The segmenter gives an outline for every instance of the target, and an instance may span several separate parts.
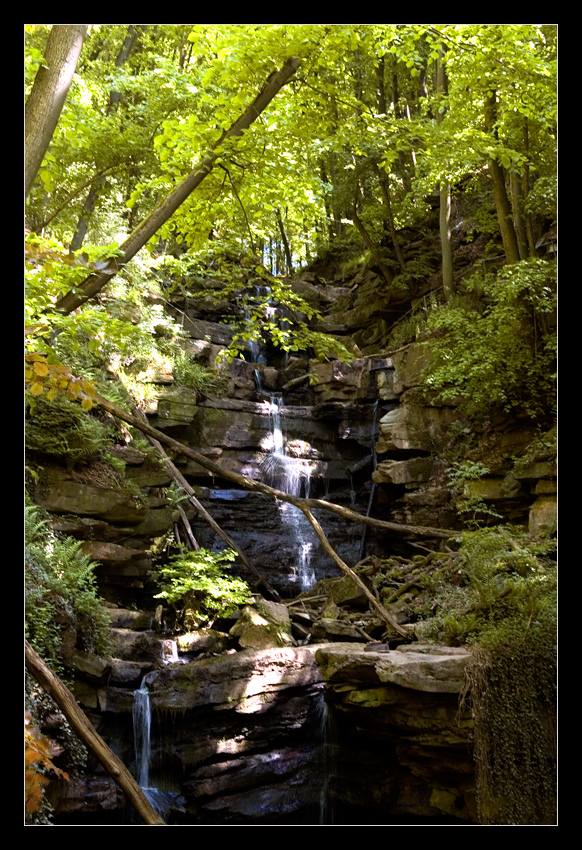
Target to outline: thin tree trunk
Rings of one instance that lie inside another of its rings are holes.
[[[512,212],[507,193],[504,170],[496,159],[492,159],[489,163],[493,184],[494,196],[497,214],[507,264],[517,263],[520,258],[518,244],[512,218]],[[496,95],[494,91],[485,101],[485,126],[487,131],[497,138],[495,127],[497,112]]]
[[[166,825],[159,815],[154,811],[144,793],[123,763],[109,748],[95,730],[78,705],[73,695],[25,639],[25,660],[26,668],[62,711],[77,736],[97,758],[107,771],[118,784],[138,813],[148,825]]]
[[[100,191],[104,183],[104,177],[100,177],[90,189],[82,209],[81,214],[78,220],[76,229],[69,247],[71,253],[78,250],[82,247],[88,228],[90,219],[95,207],[96,202]]]
[[[79,186],[71,193],[67,197],[59,206],[56,210],[55,210],[38,226],[38,230],[41,231],[48,226],[49,223],[82,191],[94,182],[98,180],[107,172],[119,166],[113,165],[105,168]]]
[[[283,222],[279,208],[277,208],[276,215],[280,233],[284,249],[287,268],[287,274],[291,275],[293,270],[291,253]]]
[[[408,636],[407,631],[400,626],[396,621],[374,596],[366,585],[362,580],[339,556],[327,539],[320,524],[315,518],[310,509],[306,507],[302,507],[302,511],[311,524],[320,540],[324,549],[342,571],[351,578],[354,582],[364,593],[373,607],[377,610],[381,617],[399,633],[403,636]]]
[[[355,204],[352,213],[352,219],[366,246],[370,250],[373,260],[379,268],[383,277],[388,285],[392,284],[393,275],[386,265],[379,259],[377,246],[374,243],[368,233],[363,223],[357,214]]]
[[[522,204],[522,186],[517,174],[512,171],[510,175],[511,207],[512,206],[514,226],[517,240],[519,255],[521,260],[527,259],[528,255],[528,242],[525,222],[521,212]]]
[[[451,192],[450,181],[441,181],[439,185],[440,204],[439,209],[439,226],[441,246],[441,258],[444,300],[449,300],[454,292],[450,217],[451,219]],[[441,46],[437,60],[437,95],[445,97],[448,93],[448,82],[444,60],[444,50]],[[443,109],[437,109],[436,125],[441,125],[445,114]]]
[[[69,247],[69,251],[73,252],[81,248],[85,238],[91,217],[94,211],[100,193],[105,183],[105,178],[100,178],[91,188],[85,201],[76,229]],[[129,24],[127,35],[116,57],[115,65],[118,69],[127,61],[137,38],[139,28]],[[121,92],[110,90],[109,99],[106,115],[110,116],[117,106],[121,99]],[[100,165],[98,161],[96,165],[98,169]]]
[[[184,201],[200,184],[212,169],[219,155],[216,150],[228,139],[240,136],[259,116],[299,67],[300,60],[294,57],[287,60],[280,70],[269,77],[260,93],[228,130],[223,133],[209,152],[196,167],[152,212],[145,220],[141,222],[121,247],[123,255],[110,261],[106,270],[99,275],[91,275],[81,284],[76,292],[70,291],[57,302],[55,310],[68,314],[96,295],[117,273],[120,267],[128,262],[146,243],[180,206]]]
[[[389,183],[386,173],[382,171],[376,163],[373,163],[373,168],[379,182],[386,210],[386,216],[390,231],[393,245],[397,259],[402,272],[406,273],[406,265],[404,257],[398,241],[392,210]]]
[[[36,75],[25,109],[25,197],[28,197],[56,127],[70,87],[87,30],[88,25],[77,24],[73,25],[54,24],[49,35],[45,51],[46,66],[41,66]]]
[[[523,142],[526,159],[523,172],[522,183],[522,196],[526,202],[530,189],[529,158],[529,125],[527,116],[525,116],[523,130]],[[536,257],[537,253],[535,245],[535,240],[532,215],[529,212],[525,214],[525,222],[529,256]]]

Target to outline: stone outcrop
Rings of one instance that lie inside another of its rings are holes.
[[[412,644],[387,652],[380,648],[334,643],[319,647],[316,656],[326,683],[326,700],[333,717],[338,744],[331,788],[339,806],[346,803],[359,806],[377,805],[391,817],[410,815],[435,819],[446,818],[470,823],[476,820],[473,764],[469,740],[472,723],[469,713],[459,713],[458,695],[463,685],[463,671],[471,655],[464,650]]]
[[[208,653],[192,661],[191,651],[201,651],[202,644],[185,636],[179,643],[182,663],[162,664],[163,641],[151,634],[135,631],[136,639],[115,644],[126,658],[103,661],[82,653],[75,656],[77,700],[93,717],[100,734],[130,767],[134,761],[132,715],[135,688],[147,688],[152,711],[150,785],[166,792],[166,815],[171,823],[264,825],[275,824],[359,823],[362,817],[383,819],[377,822],[471,822],[474,814],[472,806],[473,771],[468,742],[469,718],[457,716],[457,699],[469,653],[460,650],[412,645],[388,652],[385,647],[339,643]],[[107,823],[127,822],[123,801],[106,776],[87,774],[82,787],[72,786],[54,796],[58,821],[71,813],[100,811]],[[90,794],[87,809],[81,805],[82,793]]]

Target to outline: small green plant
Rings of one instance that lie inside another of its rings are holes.
[[[482,496],[470,493],[469,482],[476,481],[489,474],[489,469],[480,462],[468,461],[454,463],[447,474],[448,483],[453,493],[456,497],[456,509],[469,529],[479,527],[487,518],[500,519],[501,515],[488,504]]]
[[[251,599],[249,586],[243,580],[225,574],[225,567],[236,559],[236,553],[229,549],[217,554],[205,549],[195,551],[183,549],[180,553],[170,557],[168,565],[157,568],[156,578],[163,588],[154,598],[164,599],[175,608],[178,623],[184,623],[185,619],[206,618],[218,615],[226,615],[239,605],[245,604]]]

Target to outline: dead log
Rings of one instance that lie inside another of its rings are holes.
[[[78,705],[73,695],[38,654],[33,649],[25,640],[25,661],[27,670],[31,673],[44,690],[58,705],[76,734],[97,758],[107,771],[118,784],[146,825],[166,825],[159,815],[155,812],[144,793],[123,763],[109,748],[95,730]]]
[[[308,508],[304,507],[303,512],[311,524],[319,538],[325,551],[329,554],[339,568],[354,581],[354,582],[362,591],[368,599],[372,606],[377,610],[381,617],[401,635],[407,637],[408,633],[396,621],[389,613],[369,589],[362,580],[339,556],[335,551],[327,539],[321,526]]]

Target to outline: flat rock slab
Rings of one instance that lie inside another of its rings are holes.
[[[325,682],[336,684],[343,682],[355,685],[360,684],[368,686],[374,682],[383,684],[390,683],[404,688],[431,693],[460,693],[464,683],[464,669],[471,656],[470,652],[462,648],[444,647],[416,644],[407,645],[391,651],[380,647],[376,650],[351,643],[336,643],[319,646],[315,655]]]
[[[252,650],[248,649],[231,655],[224,655],[198,660],[187,664],[165,668],[148,674],[147,683],[153,708],[157,710],[184,710],[207,706],[211,706],[217,709],[233,709],[241,713],[254,713],[266,710],[270,695],[274,696],[282,690],[310,685],[323,680],[315,658],[317,645],[303,647],[287,647]]]

